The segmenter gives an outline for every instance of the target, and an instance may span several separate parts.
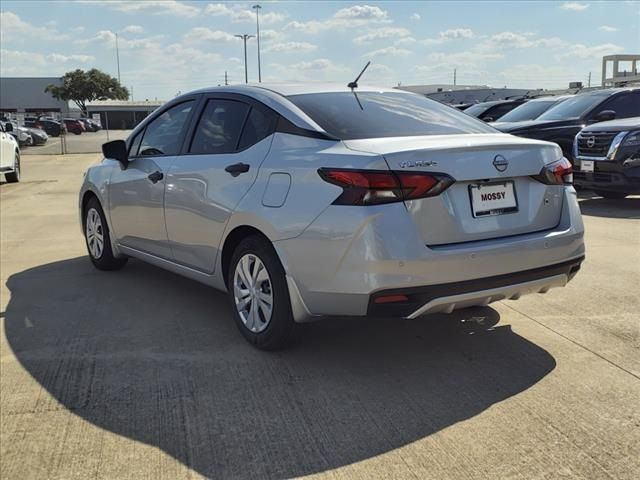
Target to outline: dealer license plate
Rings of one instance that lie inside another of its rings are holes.
[[[475,185],[470,186],[472,210],[474,217],[481,217],[509,213],[517,211],[517,201],[513,182],[508,181],[503,183],[498,183]]]
[[[587,172],[594,172],[594,162],[593,160],[589,161],[583,159],[580,163],[580,171]]]

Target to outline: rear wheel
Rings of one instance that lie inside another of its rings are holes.
[[[5,174],[5,178],[8,183],[16,183],[20,181],[20,157],[19,152],[15,152],[14,168],[13,172]]]
[[[84,226],[85,238],[89,256],[94,266],[101,270],[116,270],[122,268],[127,262],[127,257],[114,257],[108,227],[103,211],[97,198],[93,197],[87,203],[84,213]]]
[[[625,198],[628,194],[624,192],[607,191],[595,190],[594,192],[599,196],[600,196],[607,199],[621,199]]]
[[[284,270],[272,245],[262,237],[256,235],[245,238],[236,248],[231,259],[227,282],[231,304],[235,321],[241,332],[248,341],[258,348],[265,350],[277,350],[285,347],[293,340],[296,326],[292,316],[289,293]]]

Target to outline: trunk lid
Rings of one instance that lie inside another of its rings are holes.
[[[546,185],[530,177],[540,173],[544,166],[562,158],[559,147],[551,143],[498,134],[476,134],[348,140],[344,142],[348,148],[382,155],[391,170],[445,173],[457,181],[439,196],[404,202],[427,246],[437,246],[504,237],[551,229],[559,224],[562,208],[564,186]],[[483,209],[485,194],[496,192],[506,198],[506,203],[491,211]],[[497,210],[504,213],[494,214]]]

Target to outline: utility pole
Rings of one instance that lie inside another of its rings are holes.
[[[245,77],[245,83],[248,83],[248,79],[247,58],[247,40],[254,37],[253,35],[243,34],[241,35],[235,35],[235,37],[242,38],[244,43],[244,55]]]
[[[453,79],[453,85],[456,86],[457,76],[457,70],[458,69],[454,68]]]
[[[118,35],[116,32],[115,37],[116,50],[117,68],[118,81],[120,84],[120,71],[119,54],[118,39]]]
[[[260,41],[259,18],[259,11],[262,7],[258,4],[255,5],[251,7],[256,10],[256,15],[257,47],[258,69],[258,80],[260,84],[261,82],[261,73],[260,50]]]
[[[224,82],[225,86],[228,85],[228,75],[226,70],[225,69],[225,73]]]
[[[131,95],[130,93],[132,103],[134,100],[134,90],[133,86],[130,87],[131,91]]]
[[[590,87],[591,81],[591,73],[592,73],[590,70],[588,77],[588,87]]]

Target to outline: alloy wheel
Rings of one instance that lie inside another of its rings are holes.
[[[98,259],[102,256],[104,248],[104,231],[100,215],[95,208],[90,208],[87,213],[86,224],[86,237],[88,246],[90,253],[94,259]]]
[[[254,333],[260,333],[266,329],[271,319],[273,307],[273,291],[270,276],[263,262],[255,255],[249,253],[240,258],[236,265],[233,280],[233,291],[236,308],[241,319],[247,329]]]

